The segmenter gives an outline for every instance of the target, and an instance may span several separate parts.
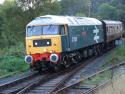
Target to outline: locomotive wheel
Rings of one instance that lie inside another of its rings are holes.
[[[54,73],[59,71],[60,69],[61,68],[57,65],[54,65],[50,67],[49,66],[48,71],[53,73],[54,71]]]
[[[67,55],[65,56],[64,56],[63,60],[63,64],[65,68],[69,67],[71,64],[70,59]]]
[[[58,66],[54,66],[48,69],[52,72],[58,72],[59,71],[59,67]]]
[[[97,49],[98,55],[102,54],[101,53],[101,50],[99,45],[98,44]]]
[[[81,61],[82,57],[80,53],[78,51],[77,56],[78,61]]]
[[[95,55],[98,56],[100,55],[101,51],[100,52],[100,48],[97,44],[97,46],[95,46]]]
[[[77,64],[78,62],[78,60],[72,57],[71,60],[73,64]]]
[[[31,64],[28,66],[30,67],[30,71],[36,71],[37,69]]]

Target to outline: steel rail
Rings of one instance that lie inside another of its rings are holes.
[[[85,92],[80,94],[89,94],[94,91],[101,87],[102,87],[110,82],[112,80],[107,80],[109,81],[106,81],[97,86],[93,87],[94,88],[90,88]]]
[[[79,71],[77,70],[81,70],[79,69],[83,68],[83,66],[79,67],[77,67],[79,68],[71,72],[71,74],[67,75],[68,76],[61,81],[59,81],[61,82],[57,84],[48,94],[54,94],[59,90],[62,88],[64,88],[65,83],[68,82],[68,81],[72,76],[73,75],[77,72]],[[90,64],[90,62],[96,58],[101,56],[106,54],[108,51],[108,54],[110,50],[106,51],[103,55],[102,53],[100,56],[96,56],[91,59],[90,59],[85,62],[88,62],[84,64]],[[112,50],[111,49],[111,51],[112,51]]]
[[[56,90],[62,87],[66,82],[66,80],[69,80],[74,74],[78,72],[78,70],[79,70],[85,66],[86,65],[91,63],[92,60],[96,58],[97,57],[95,57],[91,58],[91,59],[86,61],[87,63],[82,63],[84,64],[80,63],[78,64],[69,68],[69,69],[64,70],[59,73],[57,73],[50,75],[46,76],[45,79],[39,79],[38,81],[34,82],[31,84],[27,86],[16,94],[23,94],[28,92],[35,87],[39,87],[37,86],[44,84],[49,81],[59,77],[60,76],[65,75],[65,77],[64,78],[60,80],[60,82],[55,85],[57,86],[53,86],[52,89],[53,90],[51,90],[47,93],[51,93],[50,94]],[[89,61],[90,63],[88,63]]]
[[[15,85],[25,81],[39,74],[35,72],[36,73],[33,73],[27,76],[21,77],[23,78],[16,79],[12,81],[6,82],[8,83],[0,84],[0,91],[6,88],[11,87]]]
[[[43,78],[41,78],[38,80],[28,85],[23,89],[16,93],[19,94],[23,94],[30,91],[31,89],[39,85],[40,84],[42,84],[46,82],[52,78],[52,77],[56,77],[57,75],[58,74],[55,74],[51,75],[47,75]]]
[[[90,79],[95,76],[105,72],[106,71],[114,69],[122,66],[125,65],[125,63],[119,63],[121,64],[117,64],[107,68],[103,70],[97,72],[93,74],[78,81],[72,84],[71,84],[59,89],[60,90],[55,90],[57,91],[53,92],[53,94],[57,94],[63,92],[63,91],[72,87],[79,84],[80,83],[85,81],[86,80]],[[87,90],[88,91],[82,94],[88,94],[92,91],[97,88],[97,86],[91,89]]]
[[[30,83],[30,81],[34,80],[35,79],[39,77],[37,76],[40,76],[38,72],[33,72],[33,73],[27,76],[21,77],[23,78],[16,79],[14,80],[0,85],[0,93],[3,93],[1,94],[6,93],[15,93],[24,88],[25,86],[26,85]],[[17,87],[19,88],[14,88]],[[21,85],[22,83],[22,87]],[[42,74],[42,76],[43,76],[43,75]],[[29,81],[29,79],[30,79],[30,80]],[[25,83],[25,84],[24,85],[24,83]]]
[[[48,94],[55,94],[53,93],[63,87],[68,80],[70,80],[70,78],[74,75],[80,70],[83,68],[85,68],[83,67],[87,64],[90,64],[93,59],[94,61],[95,57],[94,57],[92,58],[91,59],[86,61],[86,62],[82,64],[82,63],[78,66],[80,67],[76,67],[76,69],[72,70],[74,71],[69,72],[67,76],[58,83]]]

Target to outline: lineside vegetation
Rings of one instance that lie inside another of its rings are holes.
[[[0,78],[4,76],[7,76],[12,75],[16,73],[24,72],[24,71],[28,70],[29,66],[24,62],[24,48],[23,44],[19,44],[18,46],[11,46],[10,48],[6,48],[0,49]]]

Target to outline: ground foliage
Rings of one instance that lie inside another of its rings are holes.
[[[30,67],[24,62],[25,50],[23,49],[25,49],[23,44],[22,43],[18,43],[18,46],[11,46],[8,48],[1,48],[0,51],[0,79],[4,74],[4,76],[7,75],[7,76],[10,75],[14,73],[14,74],[17,73],[25,71]]]

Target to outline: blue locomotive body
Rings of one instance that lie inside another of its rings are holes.
[[[91,57],[89,56],[98,55],[102,53],[102,52],[110,46],[110,47],[115,45],[115,40],[121,38],[123,32],[122,31],[122,22],[118,21],[113,21],[107,20],[99,21],[98,19],[86,17],[81,17],[65,16],[61,16],[48,15],[44,16],[41,16],[30,22],[27,26],[27,33],[26,40],[27,54],[26,59],[25,57],[26,62],[37,69],[42,69],[42,66],[51,66],[57,69],[57,67],[62,66],[69,67],[72,63],[76,64],[82,58]],[[28,60],[29,60],[30,58],[30,62]]]

